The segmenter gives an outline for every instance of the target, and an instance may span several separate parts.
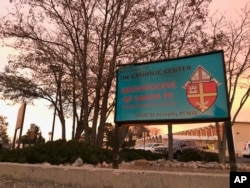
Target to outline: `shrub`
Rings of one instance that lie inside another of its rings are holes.
[[[112,163],[113,159],[113,151],[111,150],[101,148],[82,142],[73,141],[57,140],[58,141],[48,142],[44,144],[37,144],[31,147],[13,150],[8,149],[4,149],[0,150],[0,161],[3,162],[29,163],[31,164],[47,162],[51,164],[56,165],[68,163],[72,164],[79,157],[86,163],[95,165],[103,162]],[[120,157],[119,161],[125,161],[127,162],[140,159],[145,159],[150,161],[155,160],[162,158],[162,155],[156,154],[149,151],[130,149],[122,149],[120,152]],[[218,154],[209,152],[202,151],[188,150],[183,153],[179,160],[184,162],[191,161],[204,161],[208,162],[213,161],[218,161]]]
[[[162,155],[151,153],[153,152],[143,150],[129,149],[124,149],[120,151],[120,162],[123,161],[127,161],[125,162],[141,159],[152,160],[156,160],[162,158]]]
[[[210,152],[202,151],[201,153],[203,161],[208,162],[219,162],[219,157],[218,153]]]
[[[0,150],[0,161],[3,162],[32,163],[30,164],[47,162],[55,165],[67,163],[73,163],[76,159],[80,157],[85,163],[94,164],[100,163],[104,161],[108,162],[112,162],[113,155],[111,150],[104,149],[100,148],[81,142],[74,141],[56,140],[58,141],[48,142],[44,144],[38,144],[31,147],[21,148],[23,149],[17,149],[13,150],[5,149]]]
[[[113,159],[113,151],[111,150],[101,148],[82,142],[73,141],[57,140],[58,141],[48,142],[44,144],[37,144],[31,147],[21,148],[23,149],[17,149],[13,150],[5,149],[0,150],[0,162],[6,162],[29,163],[31,164],[47,162],[54,165],[62,164],[67,163],[74,163],[76,159],[80,157],[85,163],[91,164],[95,165],[103,162],[112,163]],[[158,159],[163,157],[160,155],[154,154],[149,151],[129,149],[124,149],[120,151],[120,161],[131,161],[139,159],[154,160]]]
[[[210,152],[199,150],[185,150],[187,151],[183,152],[181,156],[178,160],[184,162],[193,161],[197,161],[214,162],[219,162],[219,157],[217,153]]]
[[[200,155],[200,151],[194,150],[188,150],[184,151],[178,160],[183,162],[194,161],[202,161],[202,156]]]

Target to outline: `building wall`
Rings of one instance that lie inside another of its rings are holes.
[[[241,156],[241,154],[243,147],[246,142],[250,140],[250,122],[236,122],[232,127],[233,136],[234,142],[235,152],[237,156]]]
[[[233,126],[232,125],[232,130],[234,145],[235,152],[236,156],[241,156],[241,154],[243,147],[246,142],[250,140],[250,122],[235,122]],[[186,135],[195,136],[195,129],[200,135],[205,136],[215,136],[219,135],[217,133],[216,126],[214,125],[208,125],[210,126],[183,131],[175,133],[175,134],[180,135]],[[222,124],[220,124],[219,129],[220,138],[222,138],[223,128]],[[214,149],[215,150],[219,149],[218,148],[216,142]]]
[[[202,147],[207,145],[208,146],[210,150],[216,151],[218,150],[218,132],[215,125],[210,124],[206,127],[192,129],[178,132],[174,133],[174,135],[183,136],[190,136],[190,138],[194,139],[198,145]],[[241,156],[241,154],[243,147],[246,142],[250,140],[250,122],[235,122],[233,126],[232,125],[232,130],[234,145],[235,152],[236,156]],[[157,135],[154,139],[149,137],[148,137],[144,139],[137,139],[136,143],[137,145],[145,143],[154,142],[167,143],[166,138],[164,138],[164,135],[162,135],[157,137]],[[219,134],[221,139],[222,139],[223,129],[223,127],[221,123],[219,126]],[[226,155],[228,155],[228,153],[226,150]],[[214,139],[214,137],[217,137],[217,139]],[[197,139],[194,138],[197,137]]]

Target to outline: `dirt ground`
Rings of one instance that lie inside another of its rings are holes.
[[[137,170],[141,170],[158,171],[175,172],[186,172],[203,173],[213,173],[224,174],[228,174],[230,171],[230,169],[226,169],[204,168],[192,168],[176,167],[172,167],[154,166],[135,166],[131,167],[127,166],[120,166],[119,169]]]
[[[159,171],[178,172],[185,172],[204,173],[212,173],[225,174],[229,174],[231,170],[230,171],[230,166],[228,163],[225,167],[225,164],[223,169],[223,167],[218,168],[208,167],[203,167],[196,165],[195,165],[192,167],[186,167],[181,165],[177,166],[172,166],[166,165],[168,166],[162,165],[152,165],[149,163],[142,160],[137,163],[136,163],[133,165],[119,165],[119,169],[138,170],[146,170]],[[247,172],[248,170],[237,168],[237,171],[240,172]]]

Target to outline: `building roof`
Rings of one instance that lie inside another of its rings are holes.
[[[219,138],[216,136],[198,136],[182,135],[173,135],[173,139],[182,139],[197,140],[216,140]],[[160,136],[162,136],[162,139],[168,139],[168,134],[165,134]]]

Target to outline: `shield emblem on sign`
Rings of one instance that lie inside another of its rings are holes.
[[[192,75],[190,79],[185,85],[187,99],[192,106],[201,112],[204,112],[210,108],[214,103],[216,101],[218,92],[217,91],[218,82],[213,78],[211,76],[203,67],[199,66]]]

